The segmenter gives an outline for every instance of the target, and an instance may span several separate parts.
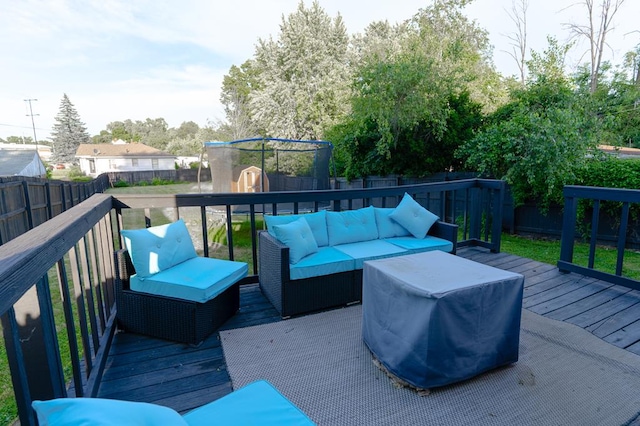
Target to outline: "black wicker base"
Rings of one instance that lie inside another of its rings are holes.
[[[201,303],[180,299],[160,296],[138,292],[129,289],[129,278],[135,271],[126,250],[120,250],[115,253],[116,271],[115,281],[117,309],[117,322],[119,330],[142,334],[163,339],[195,345],[199,344],[235,314],[239,308],[239,284],[235,284],[213,299],[205,303]]]

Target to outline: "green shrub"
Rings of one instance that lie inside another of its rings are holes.
[[[129,187],[130,185],[125,181],[121,179],[119,179],[119,180],[114,183],[113,182],[113,187],[116,188],[120,188]]]

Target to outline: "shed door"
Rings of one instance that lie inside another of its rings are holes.
[[[260,175],[254,171],[249,170],[245,170],[243,174],[243,192],[255,193],[256,192],[261,192],[260,183]]]

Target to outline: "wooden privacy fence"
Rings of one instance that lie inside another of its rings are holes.
[[[0,178],[0,245],[5,243],[67,210],[96,193],[100,193],[109,187],[107,175],[102,175],[89,182],[78,182],[52,181],[45,179],[20,177]]]

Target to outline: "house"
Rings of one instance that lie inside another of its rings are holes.
[[[52,146],[41,143],[36,144],[32,144],[12,143],[0,142],[0,150],[4,149],[37,151],[42,161],[45,162],[49,162],[52,155]]]
[[[143,144],[135,143],[120,143],[118,144],[81,144],[76,151],[76,157],[79,162],[81,170],[88,176],[97,176],[103,173],[112,172],[135,171],[162,170],[175,170],[176,156],[164,152],[152,147]]]
[[[598,149],[608,154],[622,159],[633,158],[640,158],[640,149],[627,147],[606,145],[599,145]]]
[[[2,147],[0,150],[0,176],[20,176],[37,177],[42,178],[46,177],[46,169],[38,153],[34,148],[34,150],[6,148]]]

